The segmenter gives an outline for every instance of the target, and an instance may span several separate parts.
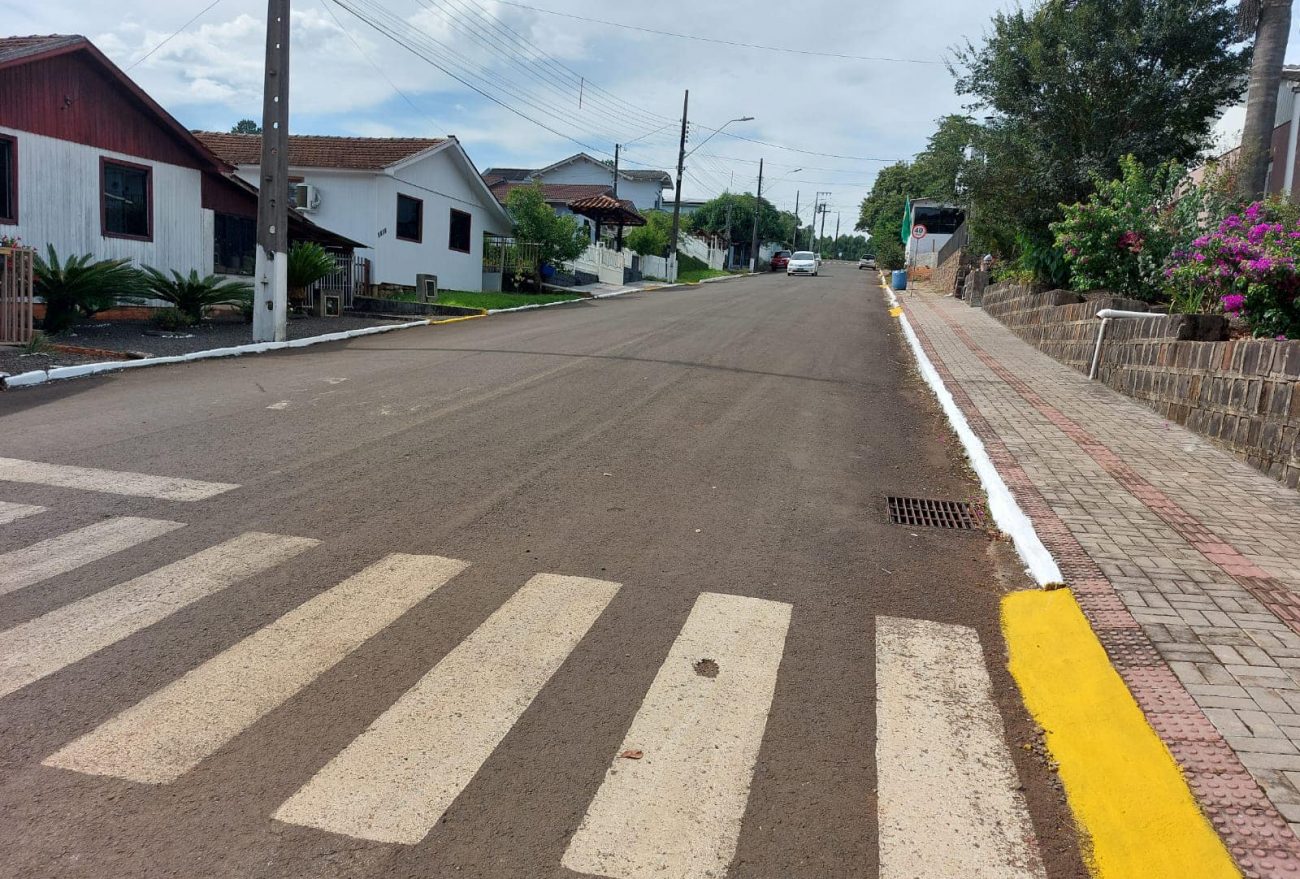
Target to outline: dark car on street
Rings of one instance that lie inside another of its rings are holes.
[[[779,250],[771,256],[770,267],[771,271],[781,271],[786,269],[790,256],[790,251],[786,250]]]

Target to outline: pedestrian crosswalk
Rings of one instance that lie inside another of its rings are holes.
[[[608,762],[604,777],[582,792],[585,811],[556,866],[586,875],[626,879],[699,879],[725,876],[735,856],[786,652],[787,633],[799,622],[799,606],[755,597],[708,592],[699,594]],[[420,845],[448,811],[623,589],[618,582],[552,573],[534,574],[340,750],[293,781],[266,821],[391,845]],[[879,616],[875,632],[877,691],[860,697],[876,704],[881,876],[1038,878],[1043,871],[976,634],[970,628]],[[470,566],[466,561],[439,556],[394,553],[325,584],[311,598],[41,758],[47,768],[165,788],[203,771],[205,762],[259,722],[286,723],[272,713],[419,604],[440,600],[438,592]],[[235,585],[296,561],[320,542],[306,537],[248,531],[0,632],[0,698],[10,696]],[[118,517],[53,535],[0,557],[0,594],[29,588],[184,526],[168,519]],[[0,502],[0,517],[34,515],[42,509]],[[292,737],[304,731],[278,727],[274,734]]]

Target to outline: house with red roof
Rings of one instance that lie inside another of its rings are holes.
[[[492,194],[457,138],[373,138],[290,134],[289,141],[289,170],[297,209],[321,224],[367,243],[358,253],[371,261],[370,277],[373,284],[415,285],[417,274],[435,274],[439,288],[478,291],[482,288],[484,234],[509,236],[513,226],[510,216]],[[199,132],[194,135],[248,182],[257,184],[261,151],[261,135]]]
[[[257,190],[234,176],[234,166],[213,153],[85,38],[76,34],[0,38],[0,236],[15,237],[43,252],[51,244],[60,256],[90,254],[97,258],[127,258],[162,269],[205,274],[252,274],[255,249]],[[338,251],[350,251],[359,241],[327,229],[297,213],[290,217],[290,241],[314,240]]]

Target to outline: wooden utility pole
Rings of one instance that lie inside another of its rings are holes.
[[[792,243],[792,251],[797,250],[799,227],[799,209],[800,191],[797,190],[796,195],[796,201],[794,211],[795,219],[793,240]]]
[[[763,158],[760,159],[756,199],[754,209],[754,216],[751,248],[750,273],[757,272],[759,241],[759,218],[761,210],[761,200],[763,173]]]
[[[615,148],[613,172],[613,196],[617,201],[618,195],[620,145],[616,144]],[[616,241],[616,251],[622,252],[623,242],[623,234],[624,228],[621,219],[617,226]]]
[[[679,232],[681,199],[682,193],[682,181],[684,170],[685,148],[687,133],[687,123],[689,96],[689,90],[685,90],[679,148],[679,158],[677,166],[676,185],[670,246],[666,257],[672,258],[677,250]]]
[[[727,203],[726,226],[726,233],[725,237],[726,247],[726,252],[724,268],[729,271],[731,267],[731,259],[733,247],[732,242],[732,212],[734,199],[729,197]],[[730,195],[728,190],[728,196]]]
[[[288,194],[288,126],[290,23],[290,0],[268,0],[261,158],[258,197],[255,301],[253,311],[253,340],[257,342],[284,341],[287,337]]]
[[[837,217],[835,237],[833,242],[833,246],[838,245],[838,241],[839,237],[841,216],[839,212],[837,212]]]

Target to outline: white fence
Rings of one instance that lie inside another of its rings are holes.
[[[679,251],[704,262],[712,269],[719,270],[725,268],[726,250],[712,247],[710,243],[688,234],[679,235]]]
[[[670,281],[675,281],[677,274],[677,260],[645,255],[637,255],[631,250],[618,251],[603,244],[592,245],[567,267],[596,275],[601,283],[622,286],[624,277],[624,269],[632,266],[633,256],[639,256],[641,273],[652,277]]]
[[[640,255],[640,266],[643,276],[673,282],[677,279],[677,262],[676,258],[667,259],[663,257],[644,255]]]

